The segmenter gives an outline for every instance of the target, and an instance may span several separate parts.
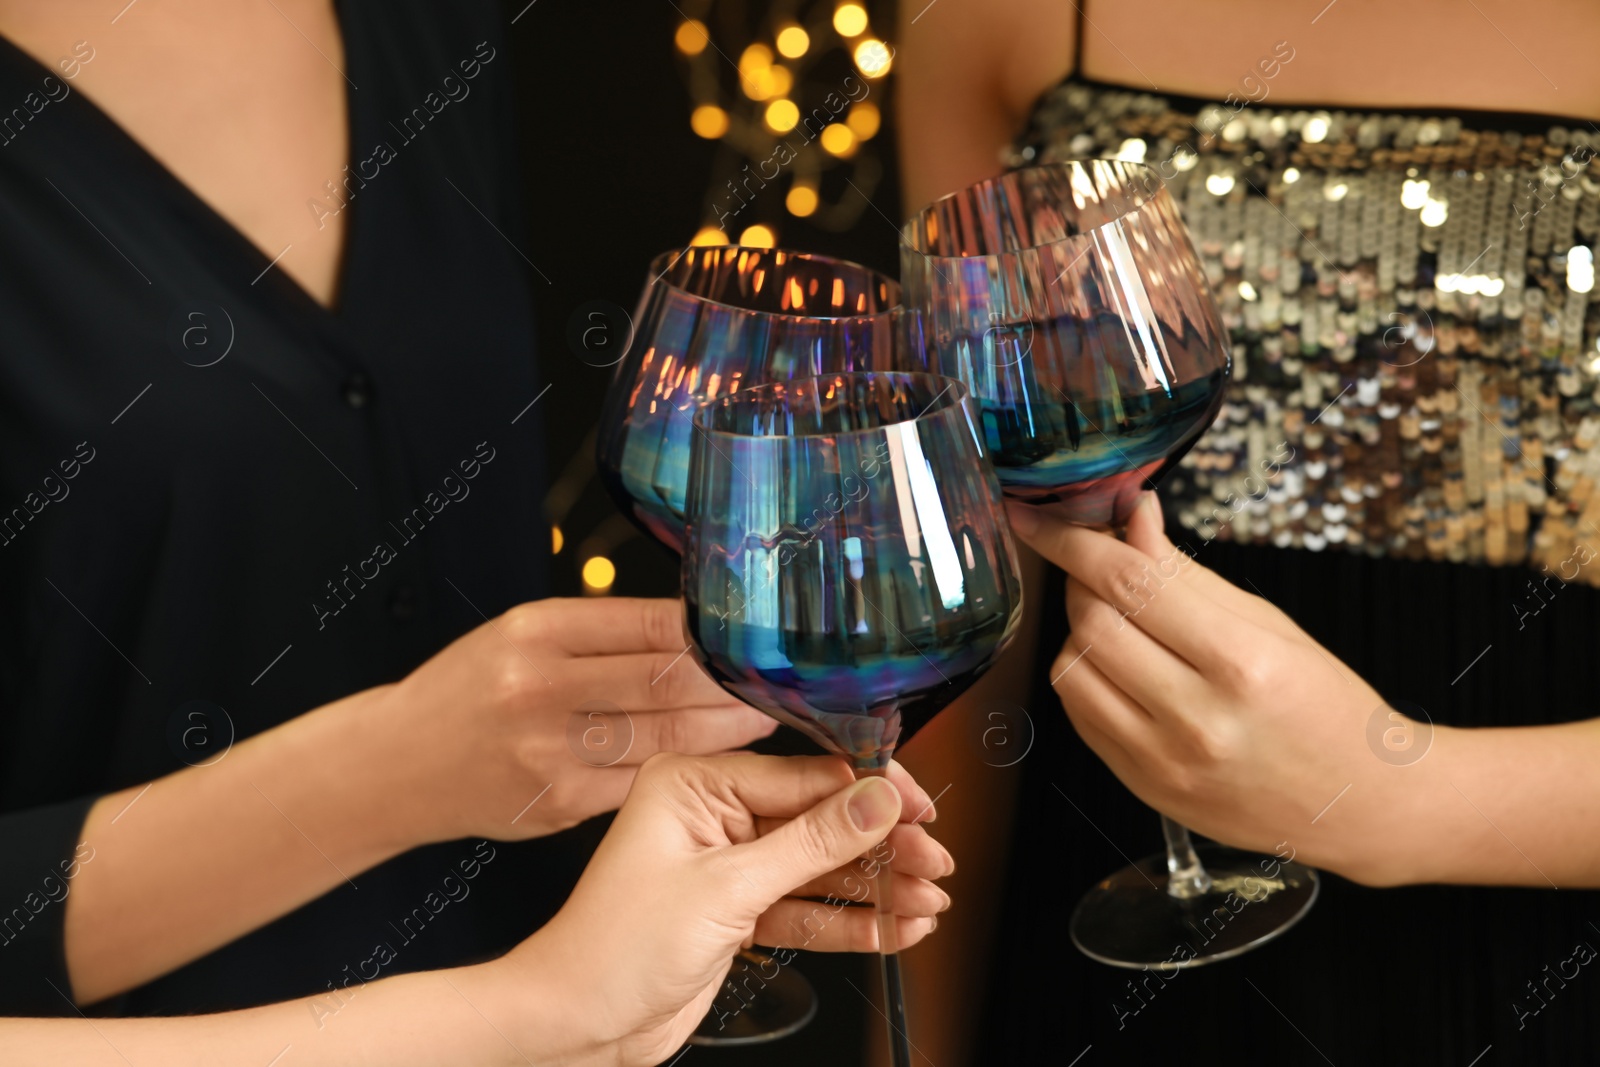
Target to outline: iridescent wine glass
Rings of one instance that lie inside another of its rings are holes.
[[[596,459],[601,480],[623,512],[655,540],[680,552],[693,414],[699,404],[757,384],[836,372],[894,369],[898,284],[877,272],[849,261],[779,249],[709,246],[662,254],[655,261],[633,322],[632,341],[615,374],[598,426]]]
[[[1230,371],[1230,346],[1197,255],[1170,196],[1154,169],[1120,160],[1049,163],[1008,173],[932,203],[902,229],[902,276],[910,349],[927,367],[965,382],[981,410],[981,427],[1007,496],[1072,522],[1101,529],[1122,529],[1143,491],[1154,488],[1216,418]],[[1110,965],[1163,970],[1235,956],[1285,931],[1303,916],[1318,895],[1318,876],[1308,867],[1217,846],[1194,847],[1186,828],[1163,816],[1167,851],[1125,868],[1096,885],[1078,906],[1070,923],[1073,940],[1084,953]],[[1249,901],[1235,914],[1232,901]]]
[[[858,776],[883,775],[896,748],[971,685],[1007,646],[1021,622],[1021,589],[1017,558],[975,407],[960,382],[930,374],[866,372],[768,384],[710,402],[697,413],[687,497],[683,579],[688,629],[699,662],[726,690],[850,760]],[[888,863],[884,862],[874,877],[890,1043],[895,1067],[911,1067]]]
[[[626,351],[617,366],[597,431],[597,465],[601,480],[625,515],[653,539],[675,552],[680,551],[694,412],[704,400],[731,395],[752,385],[830,372],[893,367],[899,288],[893,280],[853,262],[780,249],[710,246],[663,253],[653,263],[632,323]],[[689,1041],[701,1045],[746,1045],[782,1038],[805,1026],[817,1012],[817,997],[805,977],[793,966],[780,967],[771,956],[751,948],[740,955],[708,1017]]]

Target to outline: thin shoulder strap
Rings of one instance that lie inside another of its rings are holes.
[[[1075,77],[1083,77],[1083,55],[1086,18],[1084,8],[1089,0],[1073,0],[1076,14],[1076,22],[1072,72]]]

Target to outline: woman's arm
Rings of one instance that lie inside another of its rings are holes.
[[[1439,882],[1573,888],[1600,886],[1600,840],[1585,832],[1600,811],[1600,720],[1541,727],[1457,729],[1410,721],[1278,609],[1201,566],[1167,540],[1153,493],[1128,524],[1126,543],[1020,508],[1011,509],[1013,530],[1067,572],[1071,635],[1051,671],[1062,703],[1081,736],[1142,801],[1217,841],[1299,859],[1369,885]]]
[[[408,1067],[460,1062],[489,1067],[658,1064],[670,1057],[708,1010],[740,946],[756,941],[776,947],[778,965],[788,965],[797,947],[823,951],[872,951],[876,946],[876,917],[870,899],[856,860],[887,842],[896,855],[897,937],[908,948],[926,936],[947,899],[929,880],[949,871],[950,857],[910,818],[928,806],[928,795],[897,768],[891,778],[858,781],[837,757],[781,758],[743,754],[717,758],[663,756],[650,761],[567,904],[549,924],[503,958],[476,966],[392,977],[317,998],[210,1016],[121,1019],[0,1019],[0,1046],[15,1067],[152,1063],[181,1067],[228,1063]]]
[[[641,761],[661,750],[706,753],[740,747],[773,731],[774,722],[730,698],[682,655],[681,606],[676,600],[549,600],[516,608],[458,640],[401,682],[335,702],[241,743],[214,764],[193,768],[102,798],[91,810],[80,838],[94,858],[79,865],[65,901],[65,952],[74,1000],[86,1004],[142,984],[282,916],[410,847],[469,836],[515,841],[554,832],[619,806]],[[625,751],[577,752],[568,726],[575,709],[598,698],[627,713],[582,729],[582,741],[628,734]]]
[[[1031,106],[1043,92],[1070,73],[1078,18],[1072,4],[1053,0],[986,0],[982,3],[904,0],[898,5],[901,47],[897,57],[896,119],[907,212],[1001,171],[1000,152],[1021,129]]]

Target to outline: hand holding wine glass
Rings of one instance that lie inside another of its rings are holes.
[[[1181,459],[1219,412],[1231,366],[1229,343],[1195,250],[1160,177],[1147,167],[1112,159],[1043,164],[993,178],[935,202],[905,224],[901,252],[909,338],[928,364],[967,383],[981,409],[982,427],[1008,498],[1062,521],[1104,530],[1125,526],[1144,493]],[[1271,880],[1244,882],[1258,871],[1259,857],[1216,847],[1200,857],[1184,825],[1162,816],[1167,855],[1142,860],[1102,881],[1079,903],[1071,923],[1073,941],[1089,956],[1115,966],[1164,970],[1238,955],[1291,927],[1313,903],[1319,887],[1313,870],[1279,863]],[[1193,932],[1212,920],[1222,924],[1218,935],[1197,939]],[[1240,885],[1255,886],[1244,899],[1233,891]],[[1174,945],[1188,953],[1175,962]],[[1240,899],[1250,907],[1238,920]]]
[[[897,838],[896,860],[936,878],[951,866],[948,855],[913,819],[906,800],[925,801],[926,794],[901,771],[893,781],[858,781],[837,757],[777,757],[737,754],[712,759],[662,755],[645,763],[624,806],[565,906],[553,920],[496,966],[526,976],[526,988],[546,988],[554,975],[566,989],[582,990],[586,1006],[572,1014],[574,1024],[592,1027],[577,1043],[577,1049],[604,1049],[607,1063],[648,1065],[668,1061],[713,1006],[726,976],[751,996],[772,973],[741,975],[735,956],[752,942],[775,946],[771,967],[788,968],[798,948],[821,951],[871,951],[877,944],[877,912],[871,907],[842,906],[866,896],[855,859]],[[913,945],[932,931],[944,895],[926,879],[903,874],[916,911],[895,917],[894,935],[901,945]],[[824,901],[796,899],[794,892],[809,887]]]
[[[1003,519],[998,486],[963,385],[935,375],[870,372],[768,384],[708,403],[696,414],[687,499],[683,575],[688,627],[697,656],[722,687],[850,760],[859,776],[884,775],[895,748],[971,685],[1007,646],[1019,623],[1021,590],[1015,549]],[[894,872],[884,862],[875,880],[891,1048],[897,1067],[909,1067],[911,1054],[899,973]]]

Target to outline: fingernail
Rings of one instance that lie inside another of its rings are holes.
[[[1039,527],[1039,517],[1031,506],[1008,501],[1005,506],[1009,522],[1014,532],[1020,536],[1025,537],[1029,536],[1037,531]]]
[[[952,906],[953,901],[949,894],[941,890],[941,892],[944,897],[944,905],[938,910],[942,911],[947,910]]]
[[[1147,511],[1154,511],[1157,506],[1157,495],[1152,491],[1145,491],[1140,502],[1140,507]]]
[[[882,778],[870,778],[862,781],[855,786],[847,805],[850,819],[859,831],[866,832],[887,828],[898,815],[898,795],[893,786]]]
[[[939,921],[937,916],[935,916],[930,918],[930,925],[929,932],[930,934],[937,929]]]

